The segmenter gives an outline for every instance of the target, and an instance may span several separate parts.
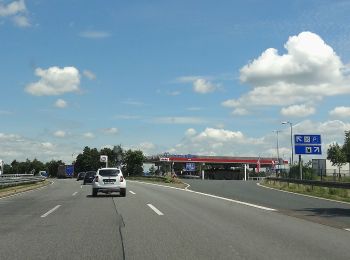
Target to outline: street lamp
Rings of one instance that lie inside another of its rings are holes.
[[[279,132],[282,132],[279,130],[275,130],[272,132],[275,132],[277,137],[277,155],[278,165],[277,163],[278,167],[277,166],[278,170],[276,170],[276,174],[280,169],[280,163],[279,148],[279,140],[278,135],[279,137]]]
[[[288,121],[284,121],[286,122],[282,122],[283,125],[288,124],[290,125],[291,134],[290,135],[291,152],[291,161],[290,166],[292,166],[294,161],[293,160],[293,153],[294,155],[293,148],[293,129],[292,131],[293,127],[293,123]]]

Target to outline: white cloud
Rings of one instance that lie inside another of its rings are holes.
[[[54,136],[57,137],[62,138],[66,137],[66,132],[61,130],[57,130],[59,131],[54,132]]]
[[[196,79],[193,83],[193,88],[194,92],[202,94],[205,94],[213,92],[217,90],[218,88],[219,87],[215,85],[209,81],[201,78],[202,79]]]
[[[232,113],[232,115],[242,116],[245,115],[249,114],[248,110],[244,108],[235,108]]]
[[[26,6],[24,0],[20,0],[18,1],[14,1],[6,5],[0,2],[0,17],[8,17],[12,18],[13,21],[16,26],[21,27],[27,27],[31,26],[31,25],[27,16],[27,11]]]
[[[62,160],[68,163],[70,163],[72,159],[72,153],[76,151],[79,152],[82,147],[75,147],[70,143],[52,143],[45,140],[35,139],[21,136],[17,134],[12,134],[0,133],[0,139],[1,145],[0,154],[0,158],[9,164],[14,160],[23,161],[27,159],[33,160],[35,158],[44,162],[52,160]],[[59,139],[62,141],[63,139]]]
[[[96,137],[95,136],[93,133],[89,132],[85,133],[83,135],[84,138],[92,139]]]
[[[60,108],[66,108],[68,105],[66,101],[62,99],[58,99],[55,103],[55,105],[54,103],[55,107]]]
[[[6,5],[5,5],[0,2],[0,16],[3,17],[17,15],[15,14],[26,12],[26,8],[24,0],[20,0],[18,1],[14,1]]]
[[[304,104],[300,105],[294,105],[287,107],[281,109],[281,115],[288,117],[306,117],[311,115],[315,113],[315,111],[316,111],[314,107],[308,106]]]
[[[79,88],[80,82],[80,75],[78,70],[74,67],[66,67],[62,68],[56,67],[51,67],[46,70],[45,69],[37,68],[35,71],[36,76],[41,77],[39,81],[32,83],[28,84],[25,89],[27,92],[33,95],[40,96],[60,95],[71,92],[77,92],[81,89]]]
[[[189,136],[193,136],[197,133],[195,129],[191,128],[190,128],[186,130],[185,135],[189,137]]]
[[[202,79],[204,77],[200,76],[181,76],[183,77],[178,77],[176,80],[176,82],[181,83],[192,83],[198,79]]]
[[[120,131],[116,128],[109,128],[101,130],[106,134],[113,134],[111,135],[116,134]]]
[[[91,80],[95,80],[96,78],[96,76],[92,71],[88,70],[84,70],[83,73],[84,76]]]
[[[336,107],[328,113],[330,114],[330,115],[334,117],[345,118],[350,118],[350,107],[340,106],[341,107]]]
[[[206,122],[207,121],[203,119],[198,117],[160,117],[152,119],[152,122],[162,124],[202,124]]]
[[[267,106],[288,106],[308,102],[316,102],[321,100],[325,97],[346,94],[350,94],[350,79],[344,71],[345,66],[332,48],[328,45],[316,34],[309,32],[303,32],[298,35],[290,37],[284,46],[288,53],[282,55],[278,54],[277,50],[272,48],[266,50],[259,57],[243,67],[240,71],[240,80],[254,88],[237,99],[232,99],[224,101],[222,105],[233,108],[243,108],[248,109],[252,107]]]
[[[25,16],[20,16],[22,15],[13,17],[13,20],[16,26],[17,25],[19,27],[30,27],[31,25],[27,17]]]
[[[79,35],[80,37],[92,39],[96,39],[107,38],[111,36],[112,35],[108,32],[102,31],[97,31],[90,30],[82,32]]]

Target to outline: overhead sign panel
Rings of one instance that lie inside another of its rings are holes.
[[[196,167],[195,168],[195,163],[186,163],[186,171],[195,171]]]
[[[299,154],[320,155],[322,154],[322,150],[320,145],[295,145],[295,154]]]
[[[295,135],[294,136],[294,141],[295,145],[321,145],[321,135],[309,135],[297,134]]]

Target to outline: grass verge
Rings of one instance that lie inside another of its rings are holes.
[[[303,194],[318,197],[335,200],[339,201],[350,202],[350,189],[334,188],[322,187],[309,185],[290,183],[276,181],[268,180],[264,180],[264,182],[262,182],[262,185],[273,188],[286,191]]]
[[[35,189],[45,186],[50,184],[51,182],[47,180],[45,180],[43,181],[38,183],[32,184],[26,184],[15,186],[0,189],[0,198],[10,196],[19,193]]]
[[[131,180],[147,182],[159,184],[168,186],[180,188],[184,189],[187,185],[177,178],[172,178],[169,176],[164,177],[158,176],[147,177],[141,176],[128,176],[130,177],[126,177],[125,176],[126,180]]]

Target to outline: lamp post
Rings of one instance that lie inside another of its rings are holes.
[[[294,161],[293,160],[293,153],[294,155],[293,146],[293,123],[288,121],[284,121],[286,122],[282,122],[283,125],[288,124],[290,125],[290,136],[291,152],[291,158],[290,167],[292,166]]]
[[[276,134],[277,140],[277,144],[276,149],[277,147],[277,152],[278,168],[277,166],[278,170],[277,168],[276,171],[277,174],[280,169],[280,163],[279,148],[279,132],[282,132],[279,130],[274,130],[273,132],[277,133]]]

